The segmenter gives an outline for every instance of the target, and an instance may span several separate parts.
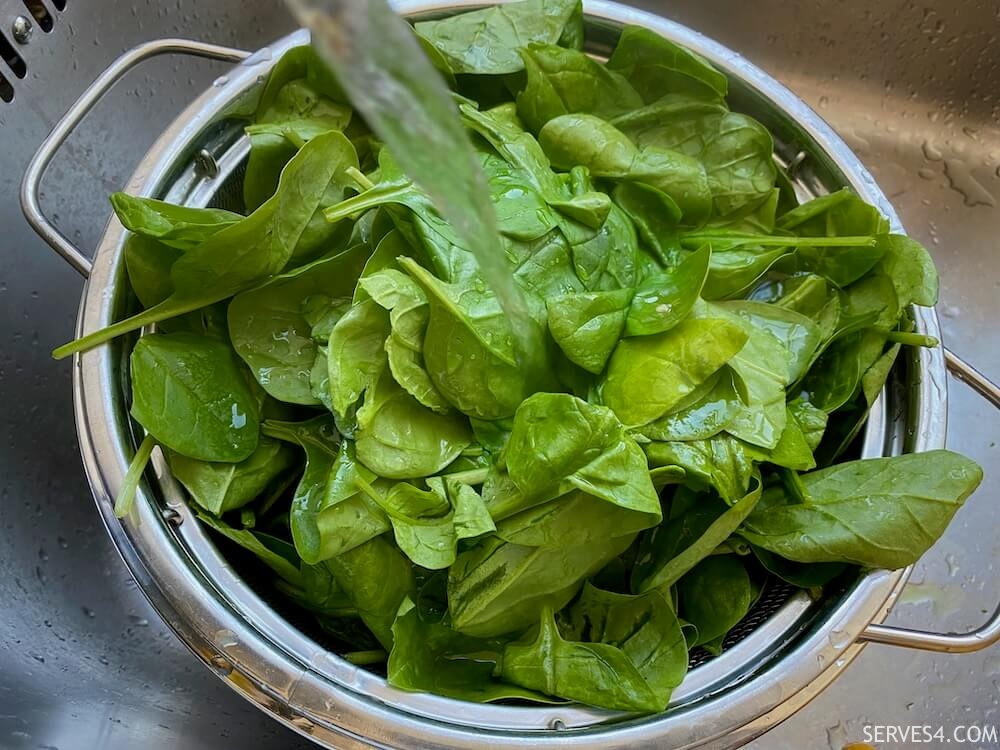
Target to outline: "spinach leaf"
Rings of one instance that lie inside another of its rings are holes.
[[[682,211],[675,201],[659,189],[643,183],[625,183],[617,184],[612,193],[615,202],[635,224],[636,229],[643,241],[653,252],[660,265],[670,267],[678,265],[684,258],[680,244],[677,229]],[[656,274],[649,274],[646,278]]]
[[[603,65],[582,52],[551,45],[533,44],[520,51],[527,75],[526,87],[516,96],[518,114],[533,131],[538,132],[547,121],[563,114],[583,112],[607,119],[642,106],[642,98],[622,76],[609,70]]]
[[[302,560],[308,564],[316,564],[322,560],[321,545],[321,535],[317,519],[323,504],[325,488],[338,453],[339,437],[331,417],[325,414],[300,423],[271,420],[264,422],[262,429],[264,435],[299,445],[305,451],[305,468],[292,500],[289,516],[289,524],[295,547]]]
[[[575,293],[546,299],[548,327],[552,337],[566,356],[573,362],[589,372],[596,374],[602,372],[607,361],[622,335],[633,294],[629,288],[619,290]]]
[[[638,434],[651,441],[695,441],[710,438],[722,432],[740,410],[742,403],[734,385],[732,373],[724,369],[719,377],[713,381],[711,390],[691,405],[685,408],[669,412],[658,419],[638,429]]]
[[[675,266],[653,276],[647,277],[636,290],[625,325],[625,333],[629,336],[657,334],[668,330],[682,321],[689,313],[698,299],[710,267],[711,249],[707,244],[682,260]]]
[[[285,402],[310,405],[318,403],[312,392],[310,374],[318,352],[312,326],[307,317],[306,304],[312,295],[328,295],[343,302],[349,298],[366,259],[365,246],[359,245],[273,278],[259,287],[241,293],[233,299],[228,308],[229,334],[233,347],[248,365],[259,383],[269,395]]]
[[[283,171],[277,192],[253,214],[218,232],[174,262],[171,268],[172,293],[168,298],[151,308],[58,348],[52,354],[57,359],[91,348],[118,336],[225,299],[281,271],[292,258],[299,241],[318,208],[330,182],[357,158],[350,143],[341,133],[331,132],[313,139],[296,154]]]
[[[661,710],[666,706],[623,650],[607,643],[591,643],[568,641],[561,636],[554,620],[552,608],[547,606],[542,609],[540,624],[520,640],[505,646],[500,664],[500,674],[506,681],[553,696],[619,710],[650,712]]]
[[[634,537],[628,536],[602,539],[589,544],[555,548],[514,545],[493,536],[487,536],[470,549],[460,554],[448,573],[448,599],[452,627],[463,633],[479,637],[491,637],[523,630],[536,622],[544,606],[560,609],[576,594],[583,582],[629,546]]]
[[[697,638],[690,646],[702,645],[715,654],[721,652],[721,642],[729,631],[746,616],[752,602],[753,591],[750,578],[740,558],[733,555],[713,555],[702,561],[683,577],[677,584],[680,616],[697,629]]]
[[[396,483],[384,496],[370,488],[366,490],[369,495],[389,517],[397,544],[413,563],[427,569],[435,570],[448,568],[455,562],[458,540],[484,535],[496,529],[480,495],[471,487],[453,483],[446,486],[445,480],[432,478],[427,480],[431,489],[426,491],[406,482]]]
[[[613,353],[600,386],[603,400],[626,426],[639,426],[653,421],[663,415],[737,354],[747,342],[748,336],[743,327],[723,318],[701,318],[689,317],[665,333],[622,340]]]
[[[937,540],[954,514],[980,483],[983,471],[974,461],[949,451],[937,450],[924,453],[847,462],[798,476],[805,496],[802,503],[772,505],[748,517],[739,533],[750,543],[788,559],[800,562],[844,562],[875,568],[895,569],[912,564]]]
[[[294,549],[285,554],[274,551],[273,544],[268,544],[266,536],[254,531],[234,528],[225,522],[210,514],[196,511],[199,520],[224,537],[255,555],[285,581],[293,585],[298,585],[301,581],[301,576],[297,561],[290,559],[294,553]]]
[[[444,623],[425,620],[412,602],[404,601],[392,626],[393,647],[389,656],[387,676],[390,684],[404,690],[429,692],[461,700],[487,702],[514,698],[535,701],[547,700],[542,694],[497,680],[494,673],[504,648],[504,640],[476,638],[457,632]]]
[[[667,466],[677,466],[684,469],[686,482],[697,489],[707,485],[715,489],[726,503],[733,504],[746,494],[753,474],[753,453],[742,443],[729,435],[717,435],[708,439],[670,442],[652,442],[644,446],[649,463],[654,467]]]
[[[523,368],[515,361],[510,323],[494,297],[486,291],[484,283],[448,284],[436,278],[410,259],[401,259],[401,264],[427,295],[430,308],[430,316],[424,338],[424,360],[432,382],[445,399],[463,413],[483,420],[495,420],[511,416],[523,400],[533,389]]]
[[[750,244],[740,244],[731,247],[713,246],[709,270],[702,291],[702,296],[707,300],[722,300],[741,295],[779,261],[794,251],[787,247],[762,247]]]
[[[660,701],[665,705],[673,689],[679,685],[687,671],[688,661],[687,646],[681,630],[681,625],[669,602],[657,592],[649,592],[635,596],[602,590],[588,583],[566,613],[564,634],[568,638],[579,641],[606,643],[620,648],[636,667]]]
[[[248,458],[257,447],[259,432],[259,406],[240,365],[226,344],[203,336],[182,333],[145,335],[135,345],[130,360],[133,399],[131,414],[162,445],[188,457],[205,461],[238,462]]]
[[[648,103],[672,93],[684,93],[704,100],[713,101],[726,96],[728,88],[727,78],[701,57],[687,49],[665,39],[646,28],[635,26],[626,26],[608,63],[608,68],[623,75]]]
[[[436,48],[448,63],[451,72],[494,75],[512,73],[522,70],[524,65],[517,51],[533,43],[554,44],[559,42],[567,27],[579,12],[580,0],[525,0],[515,3],[506,3],[471,12],[456,14],[439,20],[418,22],[414,26],[417,34]]]
[[[582,114],[563,115],[548,121],[539,134],[539,142],[554,167],[566,169],[579,165],[587,167],[594,176],[646,183],[662,191],[677,203],[686,223],[697,225],[707,219],[711,209],[712,197],[706,172],[698,161],[682,153],[656,147],[637,148],[623,133],[610,124],[592,115]]]
[[[357,412],[356,448],[358,460],[380,476],[397,479],[420,478],[435,474],[453,461],[472,440],[468,420],[461,414],[442,415],[427,409],[400,387],[390,375],[384,371],[373,388],[367,392],[363,406]]]
[[[770,333],[781,343],[791,356],[785,382],[794,382],[803,376],[811,363],[823,339],[823,334],[819,326],[808,317],[786,307],[751,301],[744,301],[721,303],[720,307],[736,314],[754,326]]]
[[[165,245],[184,251],[192,249],[219,231],[242,220],[242,215],[221,209],[205,208],[195,208],[177,205],[150,198],[131,196],[121,191],[111,195],[111,202],[116,214],[125,228],[137,234],[157,240]]]
[[[387,363],[384,347],[390,332],[389,315],[374,300],[366,299],[353,305],[336,324],[330,334],[327,366],[333,412],[344,417],[365,391],[372,387]]]
[[[610,409],[588,403],[567,394],[540,393],[527,398],[517,410],[505,451],[506,467],[515,485],[528,496],[544,494],[550,487],[564,482],[585,492],[627,509],[652,515],[654,525],[660,518],[659,500],[649,479],[645,459],[639,446],[626,434],[621,424]]]
[[[708,557],[740,527],[755,508],[762,496],[762,487],[759,477],[754,480],[756,486],[731,506],[718,515],[708,509],[698,512],[688,511],[670,519],[658,533],[650,534],[648,548],[645,554],[648,559],[641,564],[637,564],[633,574],[633,586],[639,593],[655,589],[665,592],[700,562]]]
[[[387,650],[391,650],[393,643],[392,627],[399,609],[404,601],[416,595],[416,584],[412,567],[407,559],[399,550],[383,537],[375,537],[369,541],[324,563],[365,624]]]
[[[241,463],[208,462],[190,458],[172,451],[167,455],[172,474],[185,488],[196,503],[207,511],[217,516],[229,511],[240,508],[252,502],[259,496],[278,478],[290,470],[296,464],[296,456],[287,444],[263,436],[253,453]]]

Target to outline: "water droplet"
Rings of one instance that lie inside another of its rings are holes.
[[[928,167],[923,167],[918,170],[918,175],[923,179],[931,180],[936,176],[936,171]]]
[[[215,87],[221,87],[225,85],[229,82],[229,78],[226,74],[222,76],[220,76],[214,80],[212,85]]]
[[[941,161],[944,157],[941,151],[933,144],[929,140],[922,143],[922,151],[925,158],[930,161]]]
[[[818,104],[819,108],[824,109],[829,105],[829,98],[824,95],[819,97]]]
[[[954,577],[960,571],[960,567],[954,554],[949,553],[945,555],[945,560],[948,570],[949,577]]]
[[[149,620],[143,617],[131,614],[127,616],[129,621],[133,626],[140,627],[149,627]]]
[[[86,617],[91,618],[96,618],[96,613],[92,609],[86,606],[81,606],[81,610]]]

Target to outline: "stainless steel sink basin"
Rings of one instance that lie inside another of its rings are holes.
[[[0,0],[0,29],[24,64],[24,78],[0,62],[0,74],[12,82],[14,101],[0,104],[0,312],[0,404],[5,408],[0,449],[0,748],[213,748],[231,744],[269,749],[309,746],[230,693],[183,650],[136,591],[98,521],[80,463],[72,417],[69,364],[51,362],[47,351],[70,336],[79,298],[79,278],[28,229],[16,204],[17,184],[27,161],[53,122],[116,55],[143,40],[174,34],[255,49],[290,29],[291,22],[277,2],[249,4],[231,0],[134,3],[130,12],[107,0],[45,2],[52,26],[49,33],[21,1]],[[635,3],[704,32],[742,53],[799,93],[847,139],[893,201],[908,230],[931,248],[942,276],[942,323],[947,344],[995,379],[1000,375],[1000,337],[991,324],[999,309],[1000,267],[994,246],[1000,223],[1000,61],[995,53],[1000,16],[994,3],[889,4],[703,0],[699,3]],[[872,645],[821,698],[752,746],[768,750],[840,747],[864,739],[864,725],[1000,724],[1000,652],[940,657]],[[129,77],[91,117],[45,182],[45,208],[81,247],[94,247],[109,211],[104,195],[119,187],[162,126],[221,72],[210,64],[164,59]],[[967,630],[980,624],[1000,594],[994,567],[1000,554],[995,535],[981,533],[1000,522],[997,426],[984,402],[954,383],[951,394],[951,445],[987,466],[987,480],[941,541],[919,564],[891,621],[941,630]],[[26,45],[14,41],[10,28],[19,14],[35,27]]]

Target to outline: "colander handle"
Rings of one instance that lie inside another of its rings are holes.
[[[182,54],[227,62],[241,62],[252,54],[243,50],[185,39],[168,38],[143,43],[126,52],[114,61],[83,93],[58,122],[36,152],[28,166],[21,184],[20,198],[23,213],[31,226],[66,262],[86,278],[91,273],[92,261],[52,224],[41,208],[39,198],[41,180],[52,159],[69,135],[109,89],[129,71],[145,60],[165,54]]]
[[[978,651],[1000,642],[1000,606],[998,606],[987,623],[973,631],[964,634],[931,632],[871,623],[861,634],[860,639],[869,642],[905,647],[925,651],[956,653],[966,653]],[[947,367],[951,374],[972,388],[996,408],[1000,409],[1000,388],[980,372],[946,348],[945,353]]]

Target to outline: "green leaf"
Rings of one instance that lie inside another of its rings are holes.
[[[355,437],[358,460],[380,476],[397,479],[420,478],[435,474],[453,461],[472,440],[468,420],[461,414],[440,415],[423,406],[398,385],[388,374],[383,372],[374,389],[368,391],[363,407],[357,413],[358,429]]]
[[[629,288],[611,291],[574,293],[547,299],[548,324],[551,335],[565,355],[573,362],[589,372],[596,374],[600,373],[618,342],[626,323],[626,317],[633,294]]]
[[[637,433],[651,441],[695,441],[710,438],[722,432],[740,410],[742,403],[734,385],[731,372],[723,370],[708,392],[689,406],[668,413],[656,420],[638,429]]]
[[[628,315],[625,327],[626,336],[634,336],[657,334],[666,331],[678,324],[689,314],[698,299],[709,269],[711,253],[708,245],[682,259],[677,265],[645,279],[636,290]]]
[[[594,176],[618,180],[642,182],[662,191],[677,203],[686,223],[697,225],[707,219],[711,209],[712,198],[707,176],[703,167],[698,161],[679,152],[655,147],[638,148],[620,131],[610,124],[592,115],[582,114],[563,115],[548,121],[539,134],[539,142],[554,167],[566,169],[579,165],[587,167]]]
[[[428,692],[460,700],[486,702],[508,699],[519,699],[532,701],[547,700],[536,692],[505,683],[495,678],[494,671],[504,649],[504,641],[497,639],[481,639],[462,634],[450,628],[446,624],[423,620],[418,610],[411,602],[404,602],[392,627],[394,642],[389,658],[387,676],[390,685],[404,690]]]
[[[753,474],[753,453],[742,443],[731,436],[723,434],[700,440],[665,442],[652,442],[644,446],[647,457],[651,466],[677,466],[685,470],[687,483],[696,486],[709,486],[715,489],[723,500],[730,504],[735,503],[746,494]]]
[[[604,401],[627,426],[639,426],[653,421],[667,412],[737,354],[747,342],[747,333],[737,324],[722,318],[697,318],[689,317],[665,333],[622,340],[612,355],[601,388]]]
[[[639,446],[628,436],[612,411],[605,407],[593,405],[567,394],[535,394],[523,402],[515,415],[512,430],[505,449],[506,467],[513,482],[526,496],[543,495],[554,486],[564,482],[585,492],[632,511],[651,515],[654,525],[660,518],[659,500],[648,477],[645,459]]]
[[[540,625],[528,633],[524,638],[505,647],[500,665],[500,674],[506,681],[553,696],[618,710],[650,712],[662,710],[665,706],[628,656],[618,647],[604,643],[586,643],[565,640],[559,633],[550,606],[542,609]]]
[[[655,589],[665,592],[731,536],[748,517],[761,499],[761,485],[758,477],[753,489],[719,515],[712,513],[686,513],[673,518],[662,528],[662,532],[651,535],[652,544],[648,554],[651,560],[641,567],[637,565],[633,578],[633,586],[639,593]]]
[[[86,350],[118,336],[225,299],[281,271],[293,256],[300,239],[318,209],[329,183],[353,162],[356,167],[356,156],[350,143],[341,133],[331,132],[313,139],[296,154],[283,171],[277,192],[250,216],[217,232],[174,262],[171,268],[172,295],[151,308],[56,349],[52,355],[58,359]]]
[[[196,511],[198,519],[218,533],[256,556],[284,580],[296,586],[301,579],[299,567],[285,555],[277,553],[265,542],[266,536],[253,531],[238,529],[211,515],[200,511]]]
[[[166,245],[183,251],[194,248],[219,231],[242,220],[243,216],[223,209],[186,207],[150,198],[131,196],[121,191],[111,195],[111,203],[120,221],[130,231],[159,241]]]
[[[726,77],[701,57],[687,49],[665,39],[654,32],[640,26],[626,26],[608,63],[608,68],[623,75],[642,96],[647,103],[652,102],[667,94],[678,92],[713,101],[726,96],[728,87]]]
[[[286,402],[307,405],[319,404],[312,391],[310,375],[318,349],[313,333],[314,327],[307,318],[306,304],[313,295],[328,295],[333,298],[328,306],[341,305],[350,297],[366,259],[365,246],[359,245],[273,278],[260,286],[237,295],[228,307],[229,332],[233,347],[247,364],[264,390],[273,397]]]
[[[459,555],[448,576],[448,597],[452,627],[463,633],[479,637],[491,637],[523,630],[536,622],[544,606],[560,609],[572,599],[584,581],[627,548],[632,541],[632,536],[601,539],[590,544],[556,548],[534,547],[510,544],[494,536],[487,536],[475,546]]]
[[[401,604],[408,598],[416,596],[416,585],[412,567],[407,559],[399,550],[383,537],[377,537],[324,563],[365,624],[388,651],[393,647],[392,627]]]
[[[524,64],[517,51],[533,43],[556,44],[578,11],[579,0],[525,0],[515,3],[506,3],[479,10],[451,15],[440,20],[416,22],[415,31],[438,50],[447,61],[452,72],[456,74],[482,74],[497,75],[522,71]]]
[[[209,462],[191,458],[175,452],[168,453],[168,460],[172,474],[185,488],[196,503],[207,511],[217,516],[242,507],[252,502],[266,490],[273,482],[291,469],[296,463],[295,453],[286,444],[263,436],[253,453],[240,463]]]
[[[847,462],[799,476],[805,496],[803,503],[771,505],[750,516],[739,533],[749,542],[790,560],[801,562],[845,562],[873,568],[898,569],[914,563],[938,539],[953,516],[982,480],[982,470],[974,461],[949,451],[937,450],[924,453]]]
[[[384,346],[390,332],[389,314],[371,299],[365,299],[353,305],[336,324],[330,334],[328,353],[328,377],[331,390],[331,401],[334,413],[343,417],[368,389],[372,387],[387,364]]]
[[[677,584],[680,616],[697,629],[698,637],[691,646],[701,645],[709,647],[716,641],[721,642],[729,631],[745,617],[752,603],[753,591],[750,578],[742,561],[735,555],[713,555],[702,561],[683,577]]]
[[[527,73],[527,85],[516,97],[519,115],[535,133],[549,120],[562,114],[584,112],[606,119],[641,106],[643,100],[622,76],[612,71],[582,52],[551,45],[533,44],[519,51]]]
[[[185,456],[206,461],[239,462],[249,457],[257,447],[259,430],[258,403],[237,360],[228,346],[216,340],[188,333],[147,335],[138,340],[130,358],[133,400],[131,414],[161,444]]]

